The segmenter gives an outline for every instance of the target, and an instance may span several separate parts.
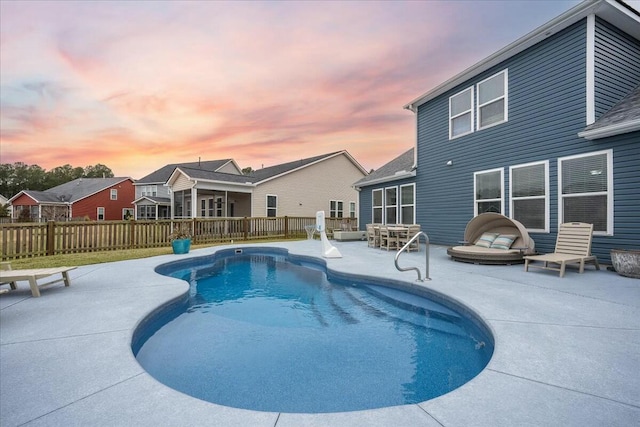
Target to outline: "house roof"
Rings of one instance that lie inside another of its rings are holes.
[[[340,155],[346,155],[353,164],[365,174],[367,174],[366,170],[345,150],[330,153],[308,158],[281,164],[253,171],[247,176],[255,178],[257,183],[263,182],[294,171],[328,159]]]
[[[153,204],[162,205],[169,205],[171,201],[170,198],[166,197],[148,196],[142,196],[132,202],[134,203],[132,204],[136,204],[143,200],[147,200],[153,203]]]
[[[189,179],[216,182],[230,183],[251,186],[259,184],[317,163],[339,155],[344,155],[359,169],[365,174],[368,172],[345,150],[326,154],[281,164],[256,170],[244,175],[239,175],[212,171],[201,168],[197,168],[181,166],[175,168],[175,172],[180,172],[186,175]],[[167,182],[173,180],[174,172],[168,177]]]
[[[608,111],[592,124],[588,126],[581,132],[578,135],[590,140],[636,131],[640,131],[640,84],[624,98],[617,103]]]
[[[43,191],[23,190],[10,199],[11,202],[22,194],[25,194],[39,203],[59,203],[63,204],[72,203],[118,184],[123,181],[132,179],[128,177],[116,177],[112,178],[80,178]]]
[[[414,149],[412,148],[389,162],[365,177],[356,182],[354,185],[357,188],[370,185],[402,179],[415,176],[414,159]]]
[[[164,184],[169,178],[173,172],[177,167],[195,169],[200,169],[206,171],[214,172],[231,162],[233,162],[233,159],[219,159],[221,160],[216,160],[197,162],[193,162],[169,164],[136,181],[137,185],[154,183],[159,184]]]
[[[416,112],[419,106],[441,95],[472,78],[546,39],[590,15],[594,14],[611,23],[635,38],[640,39],[640,14],[620,0],[585,0],[571,9],[482,60],[405,105],[403,108]]]

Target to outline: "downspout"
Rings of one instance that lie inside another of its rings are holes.
[[[412,167],[412,171],[417,169],[418,159],[417,161],[418,151],[418,122],[417,107],[412,104],[409,104],[404,108],[414,113],[415,119],[415,133],[416,137],[415,138],[414,157],[414,161]]]

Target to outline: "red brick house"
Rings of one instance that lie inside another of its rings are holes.
[[[17,220],[28,218],[35,221],[46,221],[50,220],[61,221],[73,219],[106,220],[121,220],[133,215],[133,204],[135,193],[132,177],[116,177],[114,178],[80,178],[44,191],[23,190],[10,199],[9,202],[13,208],[13,219]]]

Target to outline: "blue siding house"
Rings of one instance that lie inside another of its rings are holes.
[[[558,226],[562,222],[580,221],[594,223],[593,253],[603,262],[610,262],[609,250],[613,248],[640,248],[640,17],[637,11],[616,0],[587,0],[405,105],[417,118],[417,131],[415,172],[415,219],[435,244],[452,245],[462,239],[465,227],[470,219],[483,212],[498,212],[522,222],[536,242],[536,249],[541,252],[553,252]],[[373,186],[360,185],[362,224],[374,215]],[[389,211],[401,205],[392,201]],[[384,196],[382,209],[387,211]]]

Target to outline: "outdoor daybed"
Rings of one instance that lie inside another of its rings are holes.
[[[470,220],[465,229],[463,245],[448,248],[447,253],[453,260],[479,264],[511,264],[524,263],[524,255],[531,255],[535,253],[535,243],[529,235],[524,225],[517,221],[496,213],[483,213]]]

